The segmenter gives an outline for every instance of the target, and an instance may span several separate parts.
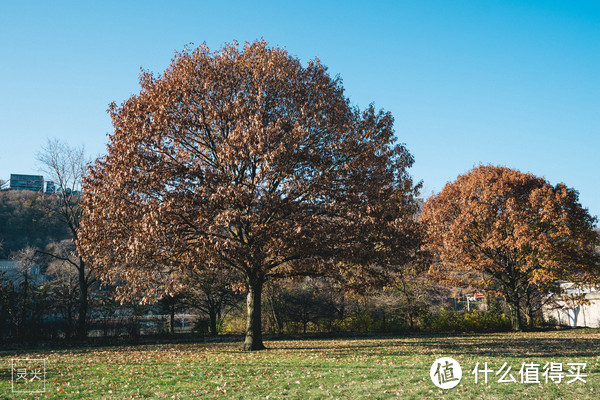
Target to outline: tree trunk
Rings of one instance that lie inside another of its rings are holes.
[[[270,313],[272,321],[278,335],[282,334],[283,330],[283,322],[280,316],[275,304],[276,300],[275,299],[274,288],[270,286],[270,290],[268,291],[269,303]]]
[[[409,329],[412,330],[414,326],[413,319],[413,310],[411,302],[411,295],[410,295],[404,279],[403,277],[402,282],[402,290],[404,294],[406,300],[407,308],[406,310],[409,324]]]
[[[518,297],[516,301],[515,301],[511,299],[509,302],[509,306],[511,310],[511,316],[512,330],[515,331],[521,331],[522,329],[522,319],[519,301],[518,302]]]
[[[65,336],[67,340],[71,339],[73,328],[73,306],[72,301],[68,300],[67,308],[66,313],[67,311],[67,324],[66,329]]]
[[[21,312],[21,318],[20,322],[17,326],[17,337],[22,339],[29,334],[27,327],[26,329],[27,324],[27,320],[28,298],[29,283],[28,276],[28,272],[26,269],[25,272],[23,286],[23,302]]]
[[[175,305],[173,304],[171,304],[169,308],[170,318],[169,324],[170,334],[172,337],[175,333]]]
[[[86,321],[87,323],[88,297],[88,284],[87,280],[85,276],[85,263],[80,260],[79,265],[78,271],[79,279],[79,305],[78,309],[77,332],[77,338],[81,340],[87,337]]]
[[[534,311],[534,307],[532,298],[533,294],[532,292],[536,289],[532,289],[529,285],[525,293],[525,314],[527,327],[530,329],[533,329],[535,325]]]
[[[531,308],[529,307],[527,307],[525,313],[525,322],[528,329],[533,329],[534,327],[534,323],[533,312]]]
[[[519,282],[520,280],[515,265],[509,265],[508,267],[510,272],[508,279],[504,286],[506,296],[506,300],[511,312],[511,317],[512,331],[521,331],[523,328],[522,316],[520,304],[521,302],[521,297],[519,289]]]
[[[260,350],[265,349],[262,339],[261,312],[261,297],[263,282],[261,279],[255,278],[253,279],[248,279],[247,310],[247,317],[246,336],[244,346],[244,350],[249,351]]]
[[[216,311],[212,306],[209,311],[209,335],[213,336],[217,336],[217,313]]]
[[[278,335],[282,334],[283,330],[283,323],[280,318],[273,302],[271,299],[270,304],[271,318],[273,322],[273,326],[274,326]]]

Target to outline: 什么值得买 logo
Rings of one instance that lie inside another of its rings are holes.
[[[442,389],[451,389],[458,385],[462,377],[462,369],[459,363],[451,357],[443,357],[435,360],[430,369],[430,376],[433,383],[438,387]]]
[[[492,380],[498,384],[547,384],[552,383],[559,384],[564,383],[569,384],[586,384],[588,375],[586,372],[587,362],[567,362],[565,367],[562,362],[551,362],[541,363],[533,361],[522,361],[520,369],[514,368],[505,361],[499,368],[495,365],[487,362],[477,362],[470,374],[474,376],[474,384],[489,385]],[[452,389],[460,383],[462,376],[462,369],[458,361],[450,357],[441,357],[434,361],[430,369],[430,376],[433,383],[441,389]]]

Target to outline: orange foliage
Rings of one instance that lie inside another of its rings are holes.
[[[123,295],[142,294],[149,300],[154,296],[153,283],[162,283],[168,292],[177,290],[182,273],[207,266],[236,269],[244,276],[250,295],[259,298],[261,285],[270,278],[308,274],[335,274],[341,264],[367,266],[380,256],[388,261],[410,253],[416,190],[406,170],[414,161],[405,147],[394,143],[392,115],[370,107],[363,112],[350,106],[339,79],[332,79],[317,59],[304,66],[282,48],[269,48],[264,41],[245,44],[241,50],[235,42],[212,54],[205,45],[176,54],[169,68],[159,78],[145,72],[140,78],[141,92],[119,106],[113,104],[109,110],[114,124],[107,155],[93,166],[85,183],[83,206],[86,214],[78,245],[93,260],[102,279],[128,283]],[[377,250],[393,236],[397,238],[394,255]]]
[[[428,249],[435,254],[440,262],[432,266],[432,272],[444,279],[457,283],[497,289],[511,302],[516,304],[533,289],[543,290],[556,280],[563,279],[577,282],[598,280],[598,257],[593,248],[598,242],[598,234],[594,230],[595,219],[578,203],[578,193],[562,184],[552,186],[545,179],[505,167],[479,166],[446,185],[440,194],[430,198],[424,206],[420,219],[426,229]]]

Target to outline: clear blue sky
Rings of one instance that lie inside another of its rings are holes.
[[[76,145],[84,144],[91,155],[103,154],[111,126],[106,110],[111,100],[119,103],[138,91],[139,67],[160,73],[167,67],[174,52],[189,44],[206,42],[212,49],[232,40],[242,42],[263,37],[271,44],[282,46],[305,61],[317,55],[333,75],[340,74],[350,100],[363,107],[372,102],[394,114],[396,135],[417,158],[411,175],[424,182],[426,195],[440,190],[446,182],[480,163],[501,164],[546,177],[553,185],[561,181],[580,191],[581,202],[594,215],[600,215],[600,2],[568,1],[344,1],[251,2],[245,1],[210,2],[192,1],[31,1],[1,0],[0,5],[0,178],[7,179],[11,173],[36,173],[35,154],[48,138],[59,138]]]

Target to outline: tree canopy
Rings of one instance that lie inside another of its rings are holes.
[[[537,292],[548,289],[551,284],[561,279],[577,282],[592,282],[598,279],[598,257],[593,248],[598,242],[598,234],[594,229],[595,219],[579,204],[577,191],[561,183],[553,186],[544,179],[531,174],[504,167],[482,165],[460,176],[453,182],[447,184],[439,194],[428,199],[423,208],[420,219],[426,230],[426,240],[428,249],[433,252],[439,262],[434,265],[433,270],[438,276],[448,281],[499,291],[506,299],[513,312],[513,329],[521,329],[521,306],[531,312],[530,298]]]
[[[167,293],[176,292],[186,271],[206,268],[229,268],[240,272],[246,282],[248,310],[246,349],[261,349],[260,302],[263,283],[271,278],[316,274],[336,275],[343,268],[355,275],[381,272],[411,256],[415,243],[416,188],[407,172],[414,160],[405,147],[395,143],[392,115],[387,112],[352,107],[345,96],[341,79],[330,77],[326,68],[316,59],[304,65],[281,48],[271,48],[263,40],[239,46],[234,42],[213,53],[205,45],[176,54],[167,70],[159,77],[145,71],[140,77],[141,92],[118,106],[112,103],[110,111],[114,127],[106,156],[96,162],[84,184],[84,217],[78,243],[105,280],[124,283],[122,295],[142,295],[146,301],[158,295],[157,284]]]

